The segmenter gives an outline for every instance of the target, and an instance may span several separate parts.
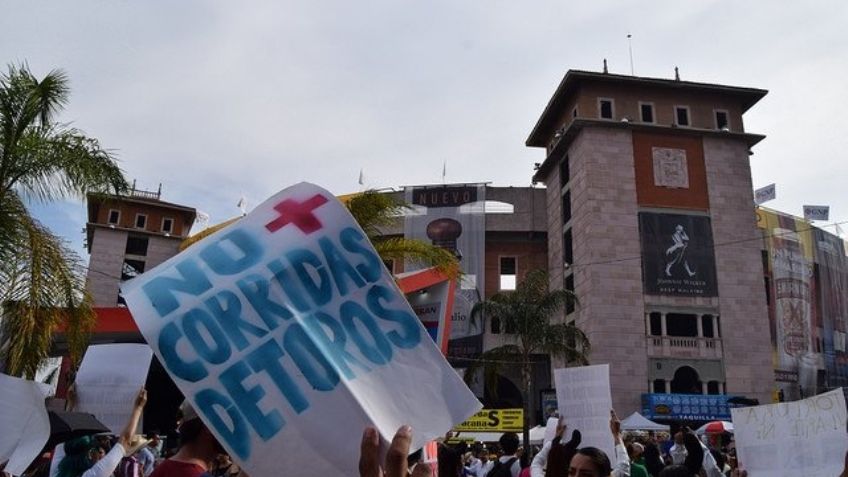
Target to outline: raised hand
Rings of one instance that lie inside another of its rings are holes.
[[[367,427],[363,433],[361,447],[359,466],[360,477],[408,477],[408,465],[407,458],[412,436],[412,428],[404,424],[396,433],[389,448],[384,463],[380,463],[380,437],[378,431],[372,427]],[[431,469],[429,465],[424,463],[419,463],[415,468],[412,474],[413,477],[422,477],[431,474]]]

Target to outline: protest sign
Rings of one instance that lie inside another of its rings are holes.
[[[8,460],[5,471],[13,475],[21,475],[42,450],[50,435],[50,424],[48,414],[44,403],[46,388],[38,383],[6,375],[0,373],[0,430],[0,463]]]
[[[361,436],[366,425],[376,426],[386,446],[402,423],[413,426],[412,450],[443,434],[481,407],[428,335],[367,238],[347,210],[328,191],[303,182],[278,193],[235,224],[205,238],[159,266],[124,284],[122,292],[138,326],[173,379],[226,450],[249,475],[256,477],[278,475],[282,456],[286,467],[301,475],[348,475],[357,469]]]
[[[559,417],[548,417],[545,428],[545,433],[543,443],[552,442],[556,435],[556,431],[559,424]]]
[[[740,464],[748,473],[748,477],[831,477],[840,475],[843,469],[845,455],[848,448],[848,435],[846,431],[846,409],[843,391],[839,389],[802,400],[766,405],[731,409],[737,453]]]
[[[610,430],[609,422],[612,403],[609,379],[609,364],[557,369],[554,374],[559,413],[565,420],[567,426],[566,435],[562,438],[565,442],[569,441],[574,430],[580,430],[582,438],[581,447],[590,446],[596,447],[604,451],[610,459],[614,459],[614,443]]]
[[[115,434],[119,434],[128,421],[136,398],[140,389],[144,386],[152,357],[152,351],[147,344],[105,344],[88,347],[81,364],[75,380],[78,399],[76,410],[92,414]]]

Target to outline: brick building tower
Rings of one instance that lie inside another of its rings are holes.
[[[88,220],[86,227],[86,244],[90,257],[87,279],[87,288],[92,295],[96,307],[113,307],[123,303],[118,295],[120,282],[152,268],[178,253],[180,244],[188,235],[196,216],[195,208],[161,201],[161,188],[156,192],[139,190],[134,186],[128,195],[119,197],[89,194],[87,198]]]
[[[547,185],[548,251],[551,286],[575,290],[581,305],[566,312],[566,320],[574,320],[589,336],[592,346],[591,363],[609,363],[614,404],[622,414],[638,410],[642,394],[658,393],[747,396],[767,403],[774,385],[760,243],[757,232],[749,160],[750,148],[765,137],[745,132],[742,115],[768,92],[758,89],[570,70],[557,88],[525,144],[546,149],[547,157],[538,167],[533,179]]]

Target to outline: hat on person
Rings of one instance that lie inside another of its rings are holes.
[[[143,435],[137,434],[132,437],[129,443],[129,447],[126,451],[126,456],[130,456],[134,454],[147,445],[151,440],[144,437]]]
[[[198,419],[199,417],[197,413],[191,404],[189,400],[185,399],[180,407],[181,424],[190,421],[194,419]]]

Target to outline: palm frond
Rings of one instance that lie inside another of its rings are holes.
[[[346,204],[348,209],[360,226],[372,240],[382,234],[380,228],[393,225],[398,219],[403,211],[410,206],[388,194],[369,189],[351,198]]]
[[[461,276],[460,264],[454,255],[448,250],[441,248],[420,240],[397,237],[378,239],[373,243],[377,252],[383,260],[409,261],[422,266],[435,267],[441,272],[450,278],[457,278]]]

